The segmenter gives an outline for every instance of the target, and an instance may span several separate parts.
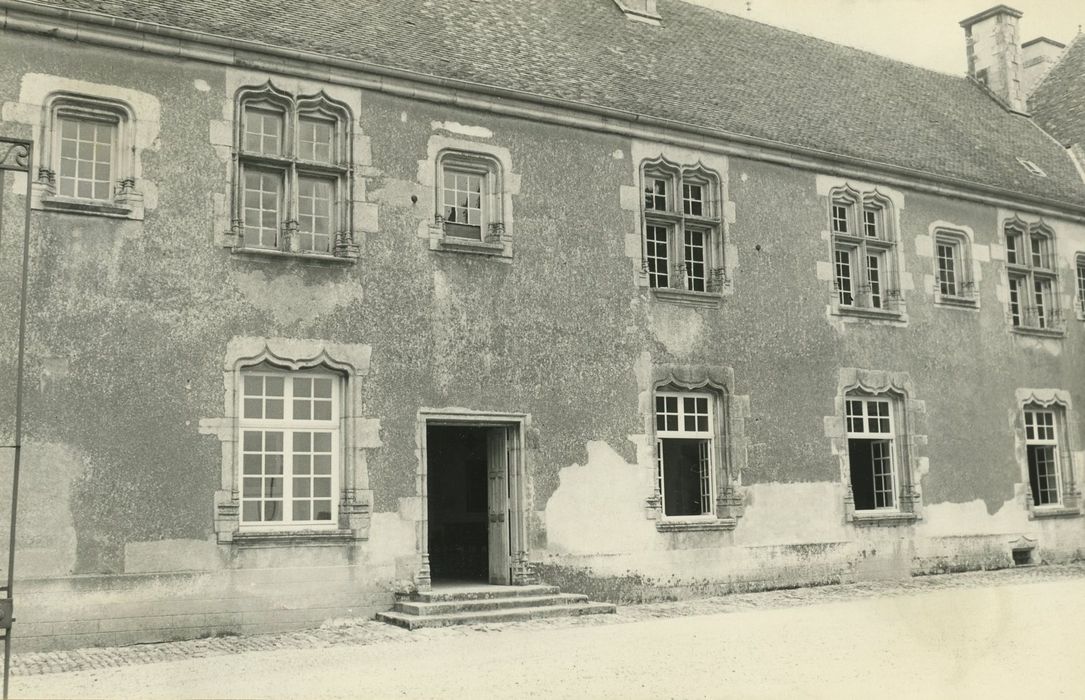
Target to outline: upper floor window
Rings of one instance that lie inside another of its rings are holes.
[[[658,492],[662,500],[662,512],[665,517],[714,515],[716,495],[716,426],[713,394],[697,392],[658,392],[655,397],[655,420]]]
[[[242,529],[324,526],[338,528],[339,465],[340,461],[340,380],[338,376],[311,372],[284,372],[254,370],[242,372],[239,413],[240,451],[240,516]]]
[[[46,100],[46,133],[42,151],[43,161],[38,171],[36,186],[40,188],[40,206],[44,208],[129,218],[142,218],[143,210],[142,196],[136,189],[133,127],[134,117],[131,107],[121,101],[67,93],[55,93]]]
[[[236,142],[237,162],[235,208],[242,249],[346,257],[356,256],[351,223],[350,113],[348,108],[323,94],[296,96],[277,90],[269,83],[259,88],[245,88],[239,93]]]
[[[702,167],[680,167],[661,158],[645,164],[642,168],[643,269],[647,277],[649,287],[659,290],[679,290],[685,292],[720,294],[725,284],[724,274],[719,177]]]
[[[840,311],[872,311],[876,313],[898,314],[901,297],[896,280],[896,240],[889,200],[876,192],[863,194],[847,188],[833,192],[830,202],[830,229],[832,237],[835,307]]]
[[[1008,294],[1008,310],[1012,326],[1017,329],[1035,331],[1061,332],[1062,318],[1057,301],[1057,274],[1055,270],[1053,231],[1041,223],[1026,224],[1016,219],[1007,223],[1004,230],[1006,251]]]
[[[1085,253],[1078,253],[1075,260],[1076,294],[1076,302],[1079,318],[1085,321]]]
[[[953,230],[937,229],[934,234],[935,272],[935,298],[938,303],[962,306],[975,306],[978,300],[973,277],[970,241],[965,233]]]

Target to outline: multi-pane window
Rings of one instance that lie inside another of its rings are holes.
[[[239,110],[238,185],[238,216],[244,247],[324,254],[335,254],[337,235],[342,232],[349,239],[349,153],[346,134],[350,119],[346,108],[319,97],[295,97],[276,91],[259,91],[242,97]]]
[[[1060,475],[1058,434],[1059,430],[1058,416],[1055,410],[1034,405],[1028,405],[1024,411],[1025,437],[1030,485],[1034,506],[1057,505],[1061,503],[1061,479]]]
[[[685,169],[648,165],[643,174],[644,265],[650,287],[679,289],[695,292],[716,292],[721,290],[723,281],[721,234],[718,206],[718,181],[715,176],[700,169]]]
[[[254,371],[241,374],[240,412],[241,527],[335,526],[337,519],[337,500],[339,476],[339,380],[336,376],[318,374]]]
[[[855,510],[897,509],[898,505],[896,499],[898,475],[896,465],[893,399],[882,397],[849,396],[845,400],[845,412],[850,480]]]
[[[1076,294],[1075,296],[1079,312],[1085,319],[1085,254],[1078,253],[1075,263],[1076,277]]]
[[[117,139],[118,125],[116,121],[70,116],[61,116],[56,120],[59,131],[59,171],[57,175],[58,192],[61,196],[103,200],[111,199],[113,194],[115,147]]]
[[[1053,240],[1050,230],[1037,224],[1027,226],[1019,222],[1012,222],[1006,225],[1005,232],[1010,321],[1014,327],[1026,329],[1057,329],[1061,323],[1061,314],[1056,301],[1057,277],[1052,256]]]
[[[889,311],[899,297],[899,293],[894,284],[895,256],[895,240],[890,231],[887,204],[874,196],[863,197],[842,193],[832,199],[830,206],[830,223],[833,245],[833,267],[836,301],[840,309],[860,308]]]
[[[490,156],[481,153],[454,151],[446,151],[439,154],[437,172],[437,218],[445,236],[458,239],[488,243],[501,243],[503,233],[501,169],[497,161]]]
[[[975,306],[975,289],[972,277],[969,240],[965,234],[956,231],[940,230],[934,234],[935,273],[935,283],[936,301],[961,305]]]
[[[668,517],[711,515],[715,512],[715,435],[714,400],[712,394],[694,393],[660,392],[655,395],[656,456],[657,460],[657,486],[662,502],[663,514]]]

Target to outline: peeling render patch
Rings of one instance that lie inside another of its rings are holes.
[[[745,513],[734,534],[736,545],[754,545],[838,542],[848,540],[851,536],[844,525],[845,519],[844,500],[847,491],[841,482],[812,482],[808,483],[768,483],[752,484],[744,487]]]
[[[967,535],[1030,534],[1039,531],[1039,525],[1034,521],[1029,520],[1027,510],[1021,506],[1024,499],[1024,484],[1016,484],[1015,495],[992,512],[988,504],[979,499],[965,503],[952,503],[948,502],[927,505],[924,510],[924,520],[917,525],[916,536],[920,539]]]
[[[435,131],[441,130],[460,135],[478,138],[493,138],[493,132],[489,129],[485,127],[465,125],[452,121],[431,121],[431,129]]]
[[[604,441],[590,441],[586,446],[588,457],[584,465],[572,465],[559,471],[559,485],[546,504],[545,519],[549,550],[555,553],[579,554],[628,552],[658,546],[658,538],[653,523],[645,519],[642,505],[645,497],[652,489],[650,474],[637,464],[629,464]]]
[[[234,277],[236,285],[249,304],[256,308],[272,314],[279,325],[312,323],[324,314],[330,313],[338,308],[361,302],[364,295],[362,287],[351,277],[339,282],[327,282],[317,285],[308,285],[298,277],[275,274],[269,275],[261,270],[247,272],[238,272]]]

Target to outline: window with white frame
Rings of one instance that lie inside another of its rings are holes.
[[[965,233],[941,229],[934,233],[935,273],[935,289],[937,302],[949,304],[974,304],[977,296],[973,279],[969,241]]]
[[[46,98],[46,130],[42,152],[42,163],[38,170],[35,186],[40,192],[36,207],[131,218],[143,218],[142,197],[136,189],[132,107],[124,102],[92,96],[57,92]]]
[[[643,266],[650,288],[673,289],[698,293],[720,293],[725,283],[724,276],[719,180],[716,175],[700,167],[681,167],[660,159],[642,165]]]
[[[655,396],[656,455],[657,463],[657,483],[664,517],[709,516],[715,513],[716,474],[715,455],[716,429],[714,399],[713,394],[692,392],[658,392]]]
[[[888,396],[869,396],[849,394],[845,399],[845,412],[848,458],[851,490],[855,511],[899,510],[897,495],[900,491],[900,473],[893,398]]]
[[[1059,447],[1058,432],[1059,416],[1055,410],[1034,405],[1027,405],[1024,410],[1025,437],[1029,476],[1029,482],[1034,506],[1059,505],[1061,502],[1061,480],[1059,462]]]
[[[888,200],[875,193],[862,194],[846,188],[833,193],[830,204],[830,229],[832,240],[834,284],[836,307],[842,311],[859,309],[893,313],[899,312],[900,293],[896,283],[896,239]]]
[[[446,238],[483,244],[501,244],[503,233],[501,168],[497,160],[485,154],[454,150],[446,150],[439,154],[437,162],[437,220]]]
[[[1028,224],[1015,220],[1004,225],[1008,290],[1008,310],[1012,327],[1023,330],[1059,331],[1063,323],[1057,300],[1057,275],[1054,263],[1054,242],[1052,230],[1042,224]]]
[[[1075,260],[1076,282],[1076,300],[1079,317],[1085,320],[1085,253],[1078,253]]]
[[[307,371],[290,372],[250,369],[242,372],[239,399],[240,526],[242,530],[337,527],[340,460],[340,378],[336,375]]]
[[[348,108],[323,94],[297,97],[279,90],[268,84],[259,88],[247,88],[239,91],[237,129],[236,222],[243,249],[347,257],[356,255],[351,227],[350,136],[351,115]]]

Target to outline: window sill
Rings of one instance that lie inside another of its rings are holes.
[[[441,236],[437,241],[436,250],[451,252],[475,254],[490,256],[500,256],[505,255],[505,245],[499,242],[493,243],[466,238],[461,238],[450,236]]]
[[[331,545],[348,543],[356,539],[352,530],[334,529],[327,530],[264,531],[240,531],[233,534],[233,544],[245,547],[267,547],[309,545]]]
[[[890,512],[860,511],[856,511],[851,514],[851,521],[853,525],[860,526],[883,526],[906,525],[913,524],[917,519],[917,514],[897,511]]]
[[[905,318],[903,313],[895,311],[869,308],[851,307],[835,306],[833,310],[834,315],[846,317],[850,317],[901,322],[905,322]]]
[[[681,305],[718,308],[722,299],[722,295],[716,292],[700,292],[671,288],[656,287],[651,289],[652,295],[658,300]]]
[[[63,197],[43,194],[35,203],[35,209],[61,213],[102,216],[111,218],[132,219],[142,220],[143,216],[142,207],[134,207],[111,200],[95,200]]]
[[[332,254],[303,252],[285,252],[277,249],[250,247],[234,247],[230,249],[234,255],[257,258],[261,257],[294,259],[315,262],[321,262],[333,264],[354,264],[358,258],[353,257],[337,256]]]
[[[661,520],[656,522],[656,529],[660,532],[690,532],[713,531],[727,531],[734,530],[737,524],[737,518],[721,518],[708,520]]]
[[[1016,326],[1011,326],[1011,332],[1018,335],[1042,337],[1046,338],[1059,339],[1064,338],[1066,334],[1065,329],[1047,328],[1040,328]]]
[[[977,299],[964,297],[938,295],[935,299],[935,304],[941,306],[952,308],[958,308],[974,310],[979,308],[979,304]]]
[[[1059,506],[1030,506],[1029,519],[1055,518],[1077,517],[1082,515],[1080,509],[1061,505]]]

